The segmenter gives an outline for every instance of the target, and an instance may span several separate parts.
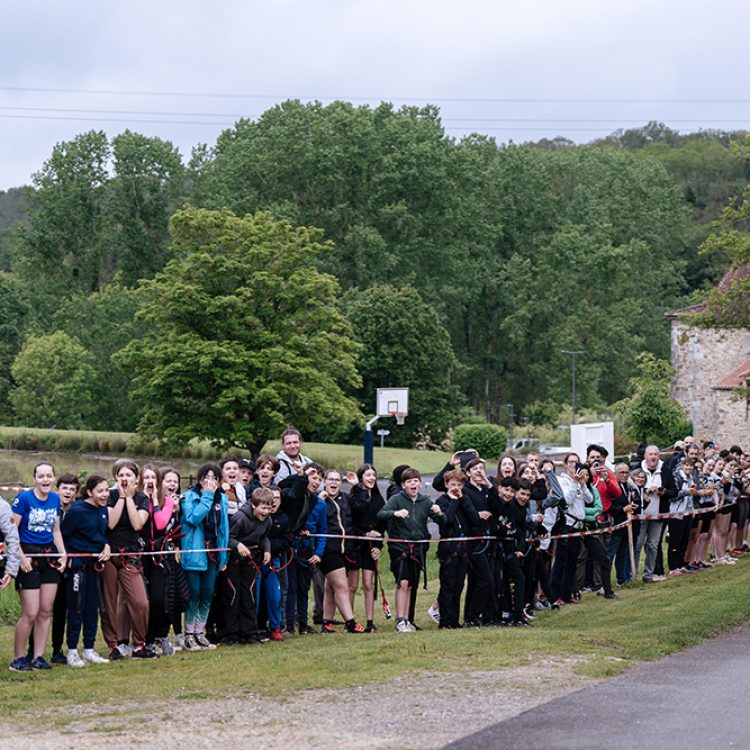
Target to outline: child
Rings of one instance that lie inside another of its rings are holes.
[[[86,663],[101,664],[110,662],[94,650],[98,624],[100,575],[97,563],[102,564],[110,558],[110,546],[107,540],[108,510],[108,483],[103,477],[94,475],[87,480],[83,490],[83,498],[74,504],[62,520],[61,528],[66,548],[72,555],[69,568],[65,575],[68,606],[67,639],[67,665],[76,668],[85,667]],[[84,633],[84,649],[81,657],[78,653],[78,642],[82,624]],[[77,557],[74,553],[93,554],[98,557]]]
[[[391,566],[397,585],[395,597],[396,603],[396,632],[415,632],[417,627],[408,620],[412,589],[416,589],[421,571],[424,565],[424,550],[422,542],[427,537],[427,523],[430,518],[441,526],[445,520],[442,510],[426,495],[420,493],[422,483],[420,471],[408,467],[400,476],[403,489],[393,494],[377,515],[377,519],[387,521],[389,537],[410,540],[406,542],[388,542]]]
[[[268,536],[270,545],[271,559],[270,563],[262,565],[258,583],[259,602],[261,592],[266,611],[271,640],[278,641],[284,641],[284,636],[282,632],[282,614],[284,610],[284,588],[282,578],[286,581],[285,571],[278,572],[283,566],[286,561],[287,551],[290,545],[289,530],[289,519],[281,509],[281,490],[276,486],[272,486],[273,500],[270,517],[271,525]]]
[[[270,543],[268,537],[272,524],[270,517],[273,505],[273,492],[268,488],[258,488],[253,491],[251,498],[251,505],[244,505],[231,518],[229,537],[229,547],[231,551],[227,571],[227,578],[232,597],[226,611],[227,642],[231,644],[242,642],[255,644],[261,642],[257,629],[256,606],[254,591],[255,585],[260,569],[260,563],[267,565],[271,562]]]

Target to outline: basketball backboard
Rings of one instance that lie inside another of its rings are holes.
[[[378,388],[377,393],[376,412],[378,417],[396,417],[401,424],[403,419],[408,413],[408,400],[409,388]]]

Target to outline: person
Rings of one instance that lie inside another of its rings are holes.
[[[327,510],[325,501],[316,495],[323,478],[323,468],[313,462],[305,468],[305,477],[307,481],[307,493],[314,501],[314,505],[306,520],[305,527],[297,532],[293,537],[294,558],[289,568],[289,584],[286,608],[286,619],[288,631],[292,632],[297,622],[299,635],[310,635],[318,632],[308,624],[308,595],[314,572],[319,567],[326,547],[327,521]],[[321,605],[321,625],[322,623],[322,603]]]
[[[147,495],[137,490],[140,467],[130,459],[121,459],[113,467],[117,484],[108,493],[108,538],[112,552],[127,553],[123,556],[112,557],[104,563],[102,574],[103,611],[101,618],[102,632],[109,648],[109,660],[123,659],[123,652],[117,646],[128,642],[128,630],[118,630],[118,601],[124,605],[132,632],[132,656],[136,658],[155,658],[155,651],[146,648],[146,638],[149,615],[149,603],[144,579],[142,558],[138,554],[141,550],[140,533],[149,518],[149,499]]]
[[[527,478],[516,479],[515,495],[505,506],[501,514],[507,521],[508,532],[503,543],[504,562],[503,567],[507,581],[513,583],[512,596],[508,595],[508,601],[512,601],[510,624],[515,627],[525,627],[530,625],[531,616],[524,611],[526,601],[525,590],[529,582],[524,570],[527,555],[530,551],[527,539],[527,511],[531,496],[532,484]]]
[[[293,476],[296,473],[293,465],[296,461],[304,466],[313,462],[311,459],[301,453],[302,443],[302,437],[300,432],[295,428],[290,426],[281,434],[281,442],[282,450],[277,454],[278,468],[274,481],[277,484],[281,485],[281,483]]]
[[[286,573],[287,552],[291,544],[290,533],[290,520],[281,508],[282,495],[279,487],[274,485],[271,487],[272,501],[269,515],[270,525],[268,536],[270,548],[270,560],[262,562],[257,582],[258,603],[263,605],[267,619],[269,639],[275,641],[284,641],[282,630],[284,626],[287,584],[282,585],[282,578],[287,582]]]
[[[234,456],[228,456],[223,458],[219,465],[221,472],[221,487],[223,492],[227,495],[228,501],[228,512],[230,516],[237,512],[246,502],[245,484],[241,481],[239,459]]]
[[[215,463],[205,463],[198,470],[196,484],[187,491],[181,501],[182,528],[185,533],[180,561],[186,575],[189,591],[189,597],[186,609],[184,647],[188,651],[217,648],[206,638],[205,629],[219,571],[226,569],[228,557],[229,525],[228,502],[226,494],[222,492],[219,484],[221,476],[221,469]]]
[[[644,489],[646,506],[643,512],[647,515],[654,515],[669,512],[669,504],[676,493],[673,475],[660,458],[660,451],[657,445],[648,445],[644,453],[644,459],[641,466],[646,478]],[[642,522],[640,533],[643,537],[642,545],[645,546],[646,552],[642,579],[644,583],[654,583],[666,580],[666,577],[656,573],[655,568],[657,557],[657,550],[660,544],[664,526],[664,521],[653,519]]]
[[[623,527],[615,530],[611,533],[607,546],[607,553],[615,569],[615,574],[617,585],[622,586],[629,582],[635,573],[631,569],[628,527]],[[630,466],[626,463],[620,463],[615,466],[615,475],[621,491],[620,495],[612,500],[610,510],[613,525],[617,526],[626,521],[635,509],[635,505],[631,504]]]
[[[227,643],[231,645],[239,643],[261,644],[257,623],[256,585],[262,565],[269,566],[271,559],[270,543],[268,535],[272,525],[270,518],[274,500],[272,489],[260,487],[252,492],[250,505],[244,504],[230,519],[228,544],[231,551],[228,560],[227,579],[232,595],[226,610]]]
[[[439,526],[444,523],[443,511],[428,496],[421,493],[422,481],[420,472],[413,468],[408,468],[401,473],[402,490],[389,498],[385,505],[377,514],[378,519],[387,522],[388,534],[390,538],[408,540],[404,542],[389,540],[388,545],[392,571],[396,582],[396,632],[416,632],[416,625],[408,620],[411,598],[411,590],[417,588],[420,574],[425,563],[422,543],[427,535],[427,521],[432,518]]]
[[[62,652],[62,647],[65,640],[65,629],[67,617],[67,610],[66,585],[59,585],[53,607],[51,633],[52,654],[50,661],[54,664],[67,664],[66,656]],[[80,479],[72,473],[65,473],[56,480],[57,492],[60,498],[61,508],[61,520],[64,520],[66,513],[72,506],[78,496],[80,489]]]
[[[338,470],[330,469],[325,473],[323,497],[327,508],[327,524],[329,536],[321,562],[320,568],[325,577],[325,588],[323,604],[323,618],[322,633],[336,633],[333,623],[336,607],[344,619],[346,633],[364,633],[364,627],[355,621],[352,604],[350,598],[347,571],[347,557],[351,558],[352,542],[342,537],[352,535],[351,502],[348,494],[341,492],[341,475]]]
[[[20,563],[20,546],[17,527],[13,521],[11,507],[4,498],[0,497],[0,539],[3,549],[3,553],[0,557],[0,590],[7,588],[18,574]]]
[[[504,454],[499,460],[497,469],[496,482],[499,483],[504,477],[515,477],[517,473],[517,466],[515,458],[508,454]]]
[[[47,670],[52,668],[43,656],[50,627],[51,612],[59,583],[67,561],[63,538],[60,529],[60,498],[52,489],[55,477],[53,466],[47,462],[40,462],[34,468],[34,487],[19,493],[12,505],[12,521],[17,526],[20,545],[19,570],[16,579],[16,588],[19,592],[22,612],[15,629],[14,646],[14,658],[9,667],[10,671],[25,672],[33,669]],[[33,628],[34,633],[31,660],[26,655],[27,641]],[[52,555],[54,549],[58,556]]]
[[[255,465],[252,459],[241,458],[239,462],[239,480],[245,488],[252,482],[255,470]]]
[[[469,564],[468,557],[470,553],[468,543],[459,541],[441,541],[438,546],[438,558],[440,565],[440,586],[438,596],[438,609],[440,613],[439,629],[451,629],[460,628],[460,600]],[[442,475],[447,490],[435,501],[445,516],[445,521],[440,530],[441,539],[459,539],[470,534],[470,528],[479,524],[478,514],[468,497],[464,495],[465,475],[461,470],[454,469]]]
[[[352,484],[351,497],[352,529],[355,536],[366,536],[372,538],[368,541],[360,540],[353,542],[353,558],[356,564],[348,570],[350,597],[353,608],[361,572],[366,618],[365,632],[376,632],[374,621],[374,577],[382,547],[381,537],[386,525],[377,520],[377,513],[385,505],[377,483],[377,472],[371,464],[361,464],[356,473],[348,472],[345,476],[348,482]]]
[[[67,650],[66,661],[69,667],[80,668],[90,664],[108,664],[110,660],[102,657],[94,650],[99,618],[100,567],[110,559],[111,549],[107,538],[108,522],[109,517],[107,507],[109,492],[107,481],[103,476],[92,475],[87,480],[83,488],[81,499],[74,503],[61,521],[61,530],[66,547],[71,559],[65,574],[68,601]],[[79,656],[78,645],[82,627],[83,629],[83,653]]]

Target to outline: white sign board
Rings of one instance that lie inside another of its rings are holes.
[[[611,468],[614,458],[614,427],[613,422],[604,422],[600,423],[576,424],[571,425],[571,450],[579,455],[582,461],[585,461],[587,447],[592,444],[597,444],[606,448],[608,452],[608,457],[606,462]]]

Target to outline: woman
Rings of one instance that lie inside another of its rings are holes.
[[[228,523],[228,498],[220,489],[221,470],[216,464],[206,463],[199,468],[195,485],[188,490],[181,502],[182,529],[184,533],[183,550],[180,560],[188,581],[189,595],[185,618],[185,649],[191,651],[206,649],[215,649],[216,645],[209,642],[204,632],[215,588],[218,572],[227,568],[229,532]]]
[[[515,458],[508,454],[504,454],[499,460],[496,479],[497,485],[503,478],[516,476],[517,471],[517,466]]]
[[[353,608],[359,581],[360,569],[362,572],[362,586],[364,594],[366,621],[365,633],[377,632],[374,623],[374,576],[382,547],[381,539],[386,524],[377,521],[377,513],[385,504],[377,483],[377,472],[371,464],[362,464],[355,473],[348,472],[345,479],[352,484],[351,499],[352,524],[354,535],[372,537],[373,541],[355,540],[353,549],[356,566],[348,571],[348,575],[351,604]]]
[[[127,642],[127,631],[132,627],[133,658],[155,658],[155,651],[146,648],[146,638],[149,614],[149,605],[143,573],[140,533],[149,518],[149,497],[138,490],[139,466],[130,459],[120,459],[113,466],[117,486],[109,491],[108,504],[108,540],[112,551],[121,555],[111,558],[105,563],[102,575],[104,609],[101,619],[102,632],[109,648],[109,660],[123,659],[123,654],[118,648],[118,641]],[[118,601],[124,603],[130,626],[118,633],[117,625]]]
[[[73,668],[81,668],[89,664],[109,663],[108,659],[101,657],[94,649],[99,617],[100,566],[109,560],[111,551],[107,538],[108,516],[107,504],[108,496],[108,484],[104,477],[92,475],[87,480],[82,490],[82,499],[73,504],[62,520],[61,529],[67,549],[72,557],[69,568],[65,575],[67,598],[70,605],[67,609],[67,649],[66,663]],[[81,657],[78,652],[78,643],[82,627],[84,650]]]
[[[12,505],[12,521],[17,526],[20,545],[20,567],[16,580],[16,588],[19,592],[22,613],[16,625],[14,640],[14,658],[9,667],[10,671],[30,671],[34,669],[44,670],[52,668],[43,656],[50,627],[51,612],[66,561],[66,553],[60,527],[60,497],[51,490],[55,479],[53,465],[42,461],[34,467],[34,487],[19,494]],[[26,656],[27,644],[32,628],[34,632],[32,659]],[[58,555],[43,556],[57,551]]]
[[[320,568],[325,577],[322,633],[336,633],[333,623],[335,611],[337,606],[344,620],[346,632],[364,633],[363,626],[355,622],[349,590],[346,556],[351,554],[351,543],[342,538],[328,538]],[[349,496],[341,491],[341,475],[339,471],[332,469],[325,473],[323,497],[326,503],[328,534],[343,536],[352,534],[351,504]]]

